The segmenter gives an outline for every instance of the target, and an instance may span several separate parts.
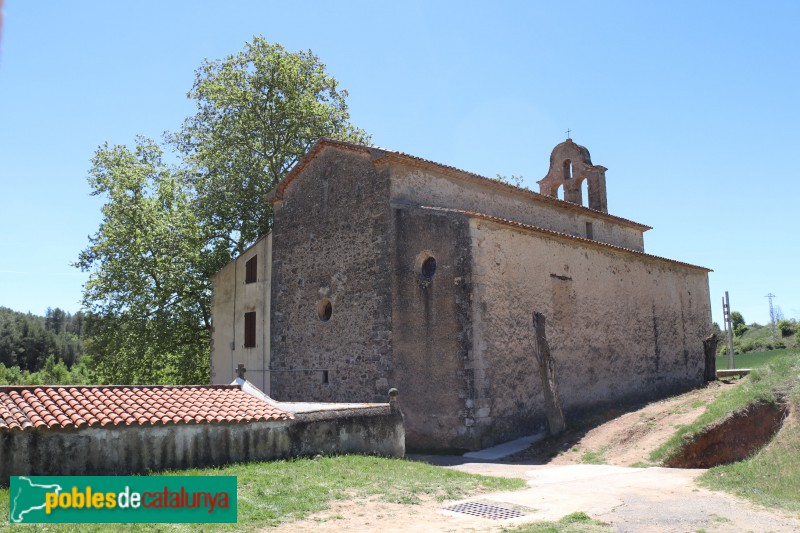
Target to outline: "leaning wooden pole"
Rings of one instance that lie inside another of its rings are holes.
[[[545,316],[537,311],[533,313],[533,327],[535,336],[534,347],[534,353],[538,363],[543,389],[545,404],[545,411],[548,422],[550,434],[555,435],[565,430],[565,419],[560,404],[554,363],[546,337],[545,326]]]
[[[718,340],[717,336],[713,333],[710,336],[703,340],[703,344],[705,357],[705,367],[704,378],[707,382],[716,380],[716,355]]]

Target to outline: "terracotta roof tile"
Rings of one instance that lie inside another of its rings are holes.
[[[242,390],[237,385],[211,386],[44,386],[0,387],[0,429],[23,430],[30,428],[70,428],[164,424],[187,424],[221,422],[245,422],[290,419],[292,415]]]

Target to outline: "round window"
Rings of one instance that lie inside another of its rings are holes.
[[[332,312],[332,304],[330,300],[324,297],[317,305],[318,318],[322,321],[327,321],[331,318]]]
[[[420,269],[420,273],[425,277],[431,278],[435,274],[437,265],[436,260],[433,256],[429,256],[423,261]]]

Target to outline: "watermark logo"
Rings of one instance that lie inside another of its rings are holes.
[[[237,521],[236,476],[14,476],[10,478],[9,505],[11,523],[233,523]]]

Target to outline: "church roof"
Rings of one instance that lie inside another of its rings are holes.
[[[0,387],[0,430],[52,429],[147,425],[195,424],[221,422],[247,422],[291,419],[293,415],[243,390],[238,386],[214,385],[210,386],[12,386]]]
[[[508,184],[451,166],[401,152],[382,148],[374,147],[326,138],[320,138],[307,154],[301,159],[266,198],[267,201],[272,202],[280,200],[289,184],[327,147],[331,147],[371,155],[376,164],[387,163],[394,161],[405,164],[428,167],[453,177],[475,181],[496,188],[509,191],[537,202],[546,203],[558,208],[590,214],[594,217],[607,220],[643,231],[647,231],[652,227],[627,219],[583,206],[534,192],[524,188]]]
[[[450,208],[426,206],[420,206],[419,209],[463,215],[472,218],[484,220],[499,224],[518,228],[555,237],[561,239],[574,240],[579,242],[583,245],[598,246],[596,247],[611,249],[633,255],[694,269],[702,270],[706,272],[713,272],[713,270],[700,266],[658,256],[595,240],[572,235],[528,224],[518,222],[482,213]]]

